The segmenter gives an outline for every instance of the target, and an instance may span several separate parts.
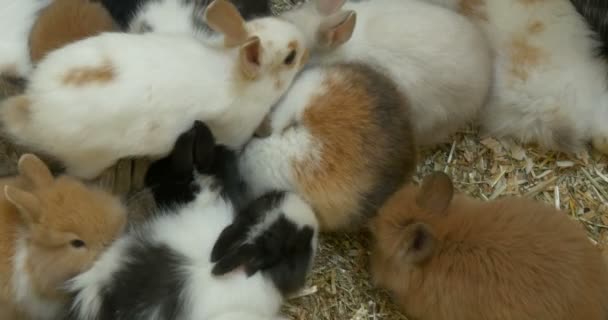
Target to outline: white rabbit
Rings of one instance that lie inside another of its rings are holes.
[[[583,150],[587,142],[592,141],[594,146],[604,153],[608,153],[608,70],[605,58],[598,55],[597,50],[602,44],[595,38],[595,34],[569,0],[540,1],[492,0],[481,1],[463,7],[461,0],[428,0],[456,10],[467,16],[484,30],[493,48],[495,57],[495,81],[489,102],[482,114],[481,123],[483,133],[500,137],[511,137],[525,143],[536,143],[546,148],[568,152],[577,152]]]
[[[492,70],[492,61],[489,47],[481,31],[465,18],[441,7],[415,0],[395,0],[349,1],[339,10],[345,0],[313,0],[298,8],[285,12],[281,16],[295,23],[306,33],[309,46],[316,45],[316,58],[322,63],[357,60],[380,65],[385,68],[403,93],[407,95],[411,103],[412,121],[417,142],[423,146],[441,142],[449,135],[476,118],[479,110],[486,101],[491,82]],[[355,16],[357,21],[353,32]]]
[[[273,17],[257,19],[245,24],[233,5],[224,0],[216,0],[207,8],[205,18],[211,27],[223,33],[223,45],[213,46],[202,44],[190,35],[162,34],[149,33],[141,35],[114,33],[106,33],[71,44],[52,52],[41,61],[32,76],[25,94],[8,99],[0,108],[0,120],[8,134],[19,143],[41,150],[62,161],[70,174],[86,179],[93,178],[120,158],[132,156],[161,156],[169,152],[176,138],[196,120],[206,121],[220,143],[236,148],[246,142],[272,106],[285,91],[306,61],[307,53],[302,34],[292,24]]]
[[[301,289],[313,261],[318,239],[317,223],[312,209],[295,194],[280,192],[270,193],[252,202],[241,212],[236,212],[230,199],[224,192],[224,183],[214,170],[224,164],[221,157],[210,162],[214,155],[214,145],[211,134],[204,124],[196,123],[194,127],[179,137],[172,153],[154,166],[154,171],[162,171],[162,179],[147,180],[154,183],[174,183],[167,177],[183,178],[184,170],[189,169],[197,190],[194,198],[176,202],[169,208],[158,212],[146,223],[137,227],[113,244],[89,271],[78,276],[67,284],[75,297],[70,319],[87,320],[108,320],[171,319],[194,320],[279,319],[279,310],[285,296]]]
[[[29,32],[35,21],[39,11],[50,3],[52,0],[0,0],[0,74],[8,74],[12,76],[25,77],[30,73],[32,67],[30,61],[28,47],[28,38]]]

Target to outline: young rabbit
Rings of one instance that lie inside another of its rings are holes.
[[[32,69],[28,51],[28,35],[40,10],[49,4],[52,0],[4,0],[0,5],[0,75],[7,75],[24,78],[28,76]]]
[[[381,72],[367,65],[358,63],[346,63],[306,69],[302,72],[287,93],[269,116],[270,136],[252,139],[242,151],[239,160],[241,174],[252,197],[277,189],[298,192],[313,208],[324,232],[358,226],[380,206],[388,196],[413,175],[416,165],[416,150],[409,114],[409,102],[398,90],[395,83]],[[261,136],[269,135],[260,131]]]
[[[588,240],[585,231],[565,214],[545,204],[524,198],[506,198],[490,202],[483,202],[464,195],[453,195],[453,186],[449,177],[442,173],[434,173],[424,178],[421,187],[405,186],[387,201],[371,225],[375,240],[371,259],[372,273],[376,283],[390,291],[408,314],[417,319],[485,320],[490,319],[537,320],[579,319],[600,320],[608,318],[608,267],[597,249]]]
[[[381,66],[388,70],[388,75],[398,84],[400,91],[408,96],[411,106],[412,123],[417,141],[422,146],[444,141],[448,136],[477,117],[479,111],[486,101],[491,82],[492,70],[492,60],[490,50],[482,32],[465,18],[446,9],[420,1],[386,0],[361,1],[329,0],[313,0],[297,8],[283,13],[282,17],[293,22],[305,31],[310,46],[315,46],[314,60],[324,62],[363,61]]]
[[[601,152],[608,153],[608,127],[606,123],[608,116],[608,65],[604,56],[598,54],[603,44],[596,39],[597,35],[588,24],[569,0],[551,1],[489,0],[465,6],[458,0],[426,0],[460,11],[484,30],[495,54],[495,79],[490,99],[481,116],[482,134],[500,137],[512,137],[524,143],[535,143],[544,148],[568,152],[577,152],[585,149],[589,140]],[[573,0],[577,5],[582,6],[581,1]]]
[[[112,18],[105,8],[99,3],[92,2],[89,0],[55,0],[41,11],[30,32],[29,39],[29,50],[32,63],[35,64],[39,61],[49,52],[65,45],[103,32],[115,30],[115,25]]]
[[[124,30],[132,32],[155,31],[184,31],[188,32],[195,31],[203,31],[207,29],[207,25],[198,19],[198,14],[212,1],[208,0],[157,0],[153,1],[149,0],[100,0],[110,12]],[[230,0],[238,9],[245,20],[249,20],[258,17],[271,16],[269,0]]]
[[[63,162],[70,174],[86,179],[93,178],[120,158],[135,156],[160,157],[169,153],[177,137],[196,120],[205,120],[220,143],[234,149],[238,148],[248,140],[271,107],[287,89],[304,62],[307,50],[302,36],[296,27],[277,18],[260,18],[245,24],[233,5],[225,0],[216,0],[206,9],[205,20],[214,28],[224,34],[216,40],[223,40],[220,46],[202,44],[190,35],[173,35],[150,33],[142,35],[107,33],[73,43],[51,53],[39,63],[31,79],[25,94],[8,99],[0,108],[0,119],[6,132],[21,144],[42,150]]]
[[[53,177],[46,165],[33,154],[25,154],[18,161],[19,176],[2,182],[3,193],[0,199],[0,242],[0,313],[3,319],[57,319],[68,302],[69,297],[62,287],[65,281],[87,270],[101,253],[122,231],[126,222],[126,210],[119,200],[100,189],[88,186],[68,176]]]
[[[168,180],[172,172],[176,174],[176,180],[184,180],[185,167],[189,167],[197,191],[192,199],[175,200],[171,206],[154,214],[148,222],[131,231],[110,248],[89,271],[75,278],[69,285],[75,296],[71,319],[85,320],[185,319],[199,320],[258,319],[279,319],[278,313],[285,295],[297,289],[311,266],[317,242],[316,221],[310,208],[297,195],[286,193],[270,193],[250,203],[243,213],[236,213],[229,198],[223,193],[223,182],[214,175],[215,166],[209,159],[216,161],[213,145],[209,143],[209,130],[198,122],[193,128],[180,136],[169,161],[164,161],[165,177],[161,179],[151,178],[146,181],[157,181]],[[230,230],[243,231],[236,238]],[[242,234],[246,243],[240,242]]]

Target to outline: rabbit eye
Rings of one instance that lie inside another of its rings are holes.
[[[80,248],[85,247],[85,242],[81,240],[77,239],[70,241],[70,245],[74,248]]]
[[[286,65],[291,65],[295,61],[296,55],[296,50],[291,50],[288,56],[285,58],[284,63]]]

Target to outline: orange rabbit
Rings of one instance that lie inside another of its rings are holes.
[[[598,249],[593,247],[582,228],[564,214],[547,205],[524,198],[507,198],[491,202],[482,202],[463,195],[453,195],[453,186],[449,177],[442,173],[434,173],[425,178],[421,187],[405,186],[388,200],[371,225],[375,240],[371,263],[373,276],[377,285],[388,289],[407,313],[419,320],[564,320],[569,319],[608,320],[608,271]]]
[[[100,3],[87,0],[55,0],[42,10],[33,27],[30,33],[29,40],[31,62],[35,64],[40,60],[48,53],[63,46],[76,41],[108,31],[115,31],[117,27],[113,19],[105,7]]]
[[[19,176],[3,179],[0,183],[3,192],[0,198],[0,319],[56,319],[62,312],[67,299],[61,288],[64,282],[88,269],[100,254],[123,231],[126,221],[126,210],[120,201],[112,195],[94,187],[87,186],[75,179],[67,176],[53,177],[47,166],[38,158],[31,154],[24,154],[18,162]]]

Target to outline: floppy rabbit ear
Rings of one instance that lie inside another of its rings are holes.
[[[339,14],[334,15],[324,20],[320,25],[318,31],[318,43],[321,47],[330,48],[335,48],[340,46],[347,42],[351,38],[355,28],[357,15],[355,11],[346,11]]]
[[[220,260],[226,256],[245,240],[245,238],[247,235],[247,229],[242,225],[236,224],[232,224],[224,229],[220,234],[214,245],[212,249],[211,258],[211,262],[214,263]]]
[[[330,15],[337,12],[338,10],[342,8],[346,1],[347,0],[316,0],[316,8],[318,13],[325,16]]]
[[[453,198],[454,190],[452,182],[449,176],[442,172],[434,172],[424,178],[420,188],[420,190],[416,198],[416,204],[421,208],[425,209],[430,212],[440,214],[445,212],[449,206]]]
[[[212,269],[212,274],[218,276],[228,273],[241,266],[245,266],[249,264],[255,257],[259,255],[257,248],[252,244],[244,244],[224,256],[216,263]]]
[[[32,194],[24,191],[18,188],[10,186],[5,186],[4,190],[4,194],[7,200],[13,204],[18,210],[26,223],[29,225],[39,223],[42,211],[40,202],[38,198]]]
[[[20,158],[18,162],[18,170],[20,174],[31,182],[35,188],[42,188],[50,186],[53,182],[54,178],[51,172],[45,163],[33,154],[23,154]]]
[[[240,51],[239,57],[240,67],[242,72],[246,79],[252,80],[256,78],[260,72],[261,62],[261,54],[262,48],[260,39],[256,36],[249,39],[246,43],[241,46]]]
[[[214,0],[206,9],[204,13],[204,19],[206,23],[211,29],[224,35],[224,47],[233,47],[241,44],[247,41],[248,37],[248,33],[245,27],[245,21],[234,4],[226,0]]]

